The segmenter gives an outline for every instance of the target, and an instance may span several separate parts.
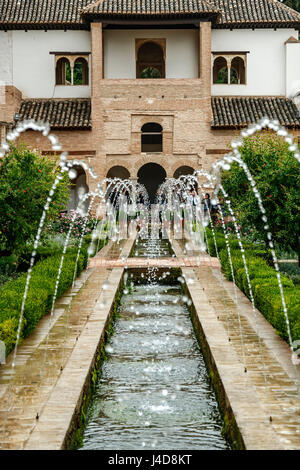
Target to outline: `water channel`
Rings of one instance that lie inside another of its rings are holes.
[[[108,358],[103,364],[97,388],[87,414],[88,423],[84,432],[82,450],[128,450],[133,449],[196,450],[200,449],[214,450],[231,448],[222,435],[222,422],[214,392],[210,384],[204,360],[197,342],[189,314],[186,297],[176,276],[172,278],[172,272],[158,272],[157,268],[150,268],[145,272],[128,272],[131,288],[123,294],[114,329],[114,333],[106,347]],[[138,240],[135,250],[139,256],[170,256],[165,240]]]

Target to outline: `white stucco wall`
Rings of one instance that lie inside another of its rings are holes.
[[[53,54],[49,54],[50,51],[61,52],[90,52],[91,48],[90,33],[86,31],[68,31],[66,32],[58,30],[52,31],[26,31],[12,31],[12,38],[13,62],[13,84],[23,93],[23,97],[37,98],[76,97],[90,97],[90,86],[55,86],[55,59]],[[0,51],[4,49],[1,42],[0,44]]]
[[[292,36],[298,38],[298,32],[292,29],[279,29],[275,30],[267,29],[260,29],[250,30],[243,29],[239,30],[213,30],[212,37],[212,51],[216,52],[225,51],[238,51],[242,52],[249,51],[247,58],[246,85],[221,85],[223,84],[212,85],[212,95],[262,95],[266,96],[275,95],[285,95],[286,91],[286,82],[285,41]]]
[[[198,42],[199,32],[195,30],[114,30],[104,31],[104,78],[116,78],[132,79],[136,78],[135,47],[135,38],[141,38],[166,39],[166,78],[197,78],[198,74]]]
[[[300,93],[300,42],[296,42],[294,43],[287,43],[286,46],[286,94],[289,98],[295,95],[295,93]]]
[[[0,32],[0,83],[13,84],[22,92],[24,97],[38,98],[81,97],[90,97],[90,86],[55,86],[55,78],[54,55],[48,53],[52,51],[63,52],[91,52],[91,32],[85,31],[16,31]],[[297,38],[297,32],[292,29],[278,29],[277,31],[264,29],[242,30],[212,30],[212,51],[248,51],[247,60],[246,85],[212,85],[212,95],[230,95],[267,96],[288,94],[294,81],[300,78],[300,44],[284,44],[292,36]],[[198,30],[106,30],[104,34],[104,68],[105,78],[135,78],[136,71],[135,56],[135,38],[166,38],[166,78],[196,78],[198,74]]]
[[[11,85],[13,78],[13,70],[12,63],[13,65],[12,54],[12,32],[10,31],[6,33],[4,31],[0,31],[0,84],[5,85]]]

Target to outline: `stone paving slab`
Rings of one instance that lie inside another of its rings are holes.
[[[56,305],[55,316],[49,329],[49,318],[44,318],[34,333],[20,346],[9,396],[7,392],[9,386],[11,357],[6,366],[0,367],[0,441],[5,449],[61,449],[80,398],[92,360],[100,340],[115,293],[125,267],[181,267],[199,319],[224,387],[227,399],[233,411],[247,449],[300,449],[300,406],[299,395],[296,385],[295,367],[291,364],[289,348],[276,334],[271,326],[257,310],[253,311],[251,303],[233,284],[224,279],[217,259],[194,253],[183,254],[184,246],[173,240],[173,245],[177,258],[153,259],[137,258],[127,259],[133,244],[133,238],[105,246],[94,260],[90,260],[89,268],[75,284],[75,289],[67,293]],[[102,289],[103,282],[108,280],[106,290]],[[48,346],[45,341],[50,329]],[[38,410],[39,420],[34,419]],[[3,426],[6,421],[5,436]],[[45,363],[45,350],[48,358]]]
[[[63,449],[66,436],[71,425],[74,414],[80,403],[81,394],[88,377],[89,371],[101,339],[121,280],[123,275],[123,269],[113,269],[105,280],[106,284],[105,290],[100,290],[100,294],[94,303],[92,311],[64,369],[59,378],[51,394],[35,427],[25,445],[25,450],[33,450],[37,449],[50,450],[56,450]],[[134,239],[127,239],[121,248],[121,256],[128,256],[133,245]],[[118,246],[117,251],[119,257],[120,251]]]
[[[187,279],[194,279],[193,283],[187,284],[206,338],[239,428],[242,434],[247,449],[277,449],[300,450],[300,399],[299,388],[300,366],[294,366],[291,361],[291,352],[288,345],[278,336],[271,325],[232,282],[226,281],[220,270],[213,267],[202,266],[195,268],[184,268],[183,273]],[[175,240],[174,248],[177,255],[181,256],[182,248]]]
[[[81,396],[83,387],[87,379],[92,361],[95,354],[110,311],[113,303],[114,298],[122,276],[123,269],[115,269],[110,274],[107,280],[109,288],[102,292],[87,325],[80,336],[68,362],[55,387],[35,428],[26,444],[25,449],[29,449],[58,450],[63,448],[64,441],[71,424],[75,409],[77,408],[79,400]]]
[[[41,415],[50,396],[65,368],[74,349],[77,345],[80,337],[93,313],[102,291],[102,283],[106,281],[112,270],[108,268],[99,270],[91,269],[86,269],[76,281],[73,289],[69,289],[56,303],[52,320],[49,314],[42,318],[34,332],[19,345],[13,377],[11,377],[13,353],[8,356],[6,365],[0,366],[0,449],[23,449],[27,440],[37,424],[36,418],[37,412]],[[98,257],[120,257],[120,251],[124,249],[126,242],[118,244],[110,242],[99,252]],[[60,403],[65,404],[69,391],[65,389],[64,396]],[[130,246],[126,245],[125,254],[129,253]]]
[[[136,257],[125,259],[114,259],[98,258],[96,257],[91,260],[89,265],[91,268],[110,267],[110,268],[117,267],[139,268],[140,267],[158,267],[162,268],[166,267],[170,267],[172,268],[190,266],[188,267],[207,266],[212,266],[218,268],[221,266],[217,258],[212,258],[206,255],[197,256],[166,258],[153,259],[141,258]]]

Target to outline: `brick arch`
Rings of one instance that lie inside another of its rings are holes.
[[[121,165],[113,165],[108,171],[106,175],[106,177],[112,178],[129,179],[130,177],[130,172],[125,166]]]
[[[174,162],[170,167],[170,172],[171,176],[169,177],[173,177],[174,174],[177,169],[181,167],[185,167],[187,166],[193,168],[194,171],[196,168],[196,166],[194,162],[193,163],[189,160],[190,161],[184,160],[177,160],[175,164]]]
[[[137,175],[140,168],[144,165],[148,163],[155,163],[163,167],[166,172],[168,178],[172,177],[171,176],[170,165],[167,160],[163,155],[151,155],[151,158],[145,155],[146,156],[142,156],[138,159],[136,161],[132,170],[132,178],[137,179],[138,177]]]
[[[124,163],[124,159],[122,159],[114,158],[109,164],[107,161],[104,171],[104,176],[105,178],[107,174],[111,168],[118,166],[123,167],[129,172],[130,176],[131,177],[132,177],[134,172],[133,167],[133,165],[130,165],[129,162]]]

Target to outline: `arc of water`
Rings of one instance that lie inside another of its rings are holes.
[[[240,314],[239,309],[239,303],[236,288],[234,271],[232,262],[231,253],[228,237],[228,234],[222,212],[219,207],[221,217],[222,227],[229,259],[231,272],[233,280],[234,286],[234,291],[236,303],[238,307],[237,312],[238,321],[241,341],[242,351],[242,358],[245,370],[247,372],[247,366],[246,361],[244,341],[244,335],[242,330]],[[203,188],[196,176],[200,174],[210,180],[210,175],[206,172],[201,170],[197,170],[194,175],[187,175],[185,179],[190,179],[194,180],[196,179],[201,191],[204,203],[206,207],[213,235],[215,248],[219,262],[220,262],[219,253],[216,240],[215,234],[214,227],[211,215],[211,211],[205,198],[205,193]],[[229,337],[229,332],[228,315],[227,316],[227,331]],[[223,290],[225,288],[222,278],[221,277]],[[224,303],[224,307],[226,307],[225,298],[223,298]]]
[[[294,357],[293,344],[287,308],[283,289],[280,276],[280,272],[277,257],[274,248],[272,233],[269,230],[268,221],[261,197],[255,181],[246,163],[243,161],[242,156],[239,150],[243,143],[243,138],[250,136],[264,129],[269,129],[282,136],[289,146],[290,151],[296,160],[300,163],[300,153],[295,143],[292,135],[282,126],[281,127],[278,120],[271,120],[267,117],[264,117],[256,123],[251,125],[246,129],[242,130],[239,138],[231,142],[232,152],[225,156],[212,165],[212,169],[210,175],[214,177],[215,183],[214,193],[217,195],[221,182],[221,170],[229,170],[233,162],[237,162],[244,171],[250,184],[259,206],[267,235],[269,245],[278,282],[284,314],[287,330],[289,346],[292,352],[292,357]]]
[[[287,329],[288,341],[291,352],[292,363],[293,363],[298,392],[300,393],[300,382],[297,370],[295,366],[295,356],[287,308],[282,284],[280,275],[280,271],[276,254],[274,249],[273,236],[269,229],[268,221],[261,197],[255,181],[247,165],[243,160],[240,152],[238,149],[242,146],[243,142],[242,138],[247,137],[266,128],[271,130],[277,133],[277,135],[282,136],[289,145],[289,149],[296,160],[300,163],[300,153],[292,137],[285,128],[281,126],[277,120],[271,120],[267,117],[260,119],[259,122],[248,127],[248,129],[241,131],[241,137],[233,141],[231,145],[233,150],[230,154],[226,155],[212,166],[211,175],[214,175],[216,182],[214,192],[217,196],[221,183],[221,171],[230,169],[232,163],[235,162],[243,169],[251,186],[253,192],[258,202],[264,224],[264,228],[267,233],[268,243],[270,248],[279,288],[284,315]]]
[[[51,317],[53,316],[55,303],[57,295],[57,291],[62,270],[64,260],[64,256],[66,252],[72,230],[77,216],[77,212],[75,211],[71,221],[65,244],[62,258],[57,277],[56,284],[56,289],[54,294],[48,330],[44,362],[41,370],[44,370],[46,362],[48,346],[49,337],[52,325],[51,324]],[[91,198],[87,212],[87,216],[89,216],[96,197],[100,197],[100,201],[105,198],[105,194],[103,194],[101,183],[100,183],[97,188],[96,192],[91,192],[84,194],[79,197],[79,203],[78,208],[81,213],[80,207],[84,204],[86,199]],[[83,225],[79,243],[77,253],[74,270],[72,286],[73,291],[76,275],[78,262],[83,240],[86,233],[86,229],[88,220],[87,217]],[[66,336],[69,320],[69,313],[67,316],[67,323],[65,326],[65,336],[62,357],[62,364],[61,369],[63,368],[65,349]],[[38,417],[40,414],[40,409],[37,413]],[[124,183],[121,179],[118,183]],[[90,250],[88,250],[88,255],[90,255]],[[42,381],[41,379],[40,386],[41,391],[41,385]]]
[[[27,296],[31,278],[31,273],[35,262],[37,250],[47,214],[56,189],[59,183],[63,179],[62,173],[71,167],[66,165],[67,152],[62,152],[60,159],[60,170],[50,190],[40,221],[37,233],[34,242],[34,248],[31,257],[29,269],[28,268],[24,294],[22,301],[21,310],[19,318],[17,333],[16,342],[13,354],[12,366],[8,386],[8,406],[5,415],[3,430],[3,436],[0,449],[2,448],[4,443],[8,414],[10,409],[13,405],[11,402],[11,395],[12,381],[14,374],[17,353],[24,313]],[[10,150],[11,145],[20,135],[28,130],[40,131],[43,135],[49,139],[53,151],[61,151],[61,145],[58,138],[54,134],[50,134],[50,125],[47,123],[37,122],[33,120],[27,120],[19,123],[12,132],[7,135],[0,149],[0,159],[5,157],[6,153]],[[97,177],[91,168],[83,162],[84,166],[86,167],[93,178]],[[71,166],[74,166],[81,162],[74,160]]]

